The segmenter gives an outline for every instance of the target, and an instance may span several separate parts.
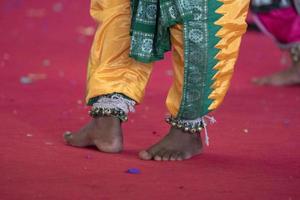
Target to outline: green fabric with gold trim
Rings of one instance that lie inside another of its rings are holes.
[[[208,107],[212,102],[208,97],[212,91],[211,86],[213,82],[212,78],[216,72],[213,68],[217,63],[215,57],[219,50],[214,47],[221,39],[215,36],[220,27],[214,24],[221,16],[215,13],[216,9],[220,7],[222,3],[216,0],[131,0],[132,23],[131,26],[131,49],[130,56],[139,61],[147,63],[162,59],[165,52],[171,50],[170,33],[169,28],[175,24],[183,24],[184,30],[184,57],[185,61],[184,72],[184,82],[183,95],[179,112],[177,118],[188,119],[193,119],[201,117],[205,115],[209,112]]]
[[[185,9],[192,6],[189,5],[189,1],[183,0],[131,0],[132,21],[131,30],[132,41],[131,46],[131,52],[130,56],[140,61],[145,62],[150,62],[162,59],[165,52],[170,50],[170,38],[169,27],[177,23],[182,23],[192,18],[192,14],[191,9]]]

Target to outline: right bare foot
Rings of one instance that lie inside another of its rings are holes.
[[[101,117],[92,119],[90,123],[89,123],[77,132],[76,133],[68,132],[64,133],[64,139],[66,143],[72,146],[79,147],[96,146],[99,151],[110,153],[116,153],[120,152],[123,148],[123,138],[122,134],[121,123],[119,119],[114,117]]]

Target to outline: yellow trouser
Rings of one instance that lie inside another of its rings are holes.
[[[93,18],[101,24],[96,32],[90,55],[88,66],[87,85],[87,92],[86,101],[97,96],[114,93],[121,93],[129,97],[139,103],[142,101],[147,83],[152,70],[153,64],[147,64],[136,61],[128,56],[130,48],[130,35],[129,35],[131,19],[130,14],[130,0],[91,0],[91,13]],[[246,26],[244,21],[248,0],[242,0],[246,3],[237,3],[242,5],[243,12],[239,9],[232,9],[234,2],[227,0],[223,0],[225,5],[227,1],[229,7],[223,6],[220,12],[226,13],[226,9],[232,12],[224,16],[225,20],[230,22],[228,26],[220,19],[218,23],[224,27],[217,33],[223,38],[218,45],[222,48],[218,56],[220,61],[216,67],[219,71],[214,78],[216,83],[212,86],[214,90],[210,96],[214,101],[210,108],[212,110],[218,107],[223,99],[229,86],[229,81],[231,77],[239,46],[241,36],[244,32]],[[171,40],[173,48],[172,53],[174,76],[174,81],[169,91],[166,103],[168,110],[172,116],[176,116],[179,110],[182,94],[183,87],[184,67],[183,33],[181,25],[177,25],[171,28]],[[234,30],[235,33],[241,32],[233,36],[227,33]],[[233,20],[241,26],[235,26],[232,24]]]

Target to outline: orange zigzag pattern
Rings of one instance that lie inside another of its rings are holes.
[[[246,32],[247,25],[245,20],[247,15],[250,0],[218,0],[224,4],[215,11],[223,16],[215,22],[215,24],[221,26],[221,29],[217,32],[216,36],[222,38],[215,47],[221,50],[219,52],[215,57],[218,61],[214,68],[217,72],[213,78],[214,82],[211,87],[213,90],[208,98],[213,100],[213,103],[209,106],[209,110],[214,110],[221,104],[230,85],[230,81],[233,74],[234,68],[235,63],[237,59],[241,40],[242,35]]]

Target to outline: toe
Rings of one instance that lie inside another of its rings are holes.
[[[154,158],[155,161],[161,161],[162,159],[162,157],[158,155],[155,155]]]
[[[190,154],[185,152],[181,152],[181,154],[180,152],[177,158],[177,160],[186,160],[191,158],[193,156]]]
[[[166,150],[165,149],[161,149],[163,150],[157,151],[159,152],[155,154],[154,159],[154,160],[158,161],[162,161],[163,157],[164,153],[165,155]]]
[[[253,83],[257,84],[258,85],[264,85],[269,81],[268,78],[269,77],[264,77],[260,78],[254,78],[252,79]]]
[[[69,145],[77,147],[83,147],[91,145],[90,140],[87,136],[87,134],[83,133],[77,133],[75,134],[71,132],[68,131],[64,133],[63,137],[66,143]]]
[[[152,146],[146,150],[144,150],[139,153],[139,157],[143,160],[153,160],[151,159],[155,160],[155,156],[159,154],[160,150],[159,146],[158,145],[154,145]],[[156,159],[160,159],[158,157],[158,155]]]
[[[144,151],[139,152],[139,158],[143,160],[151,160],[153,157],[153,155],[147,151],[146,150],[142,150]]]
[[[181,161],[184,160],[185,154],[182,152],[178,152],[180,153],[177,153],[176,161],[177,159],[177,161]]]
[[[69,131],[68,131],[64,133],[63,136],[64,139],[66,143],[70,144],[73,137],[72,133]]]
[[[173,152],[170,157],[170,160],[173,161],[177,160],[177,156],[178,152]]]
[[[165,152],[162,158],[163,161],[169,161],[172,154],[172,152],[171,151],[167,151],[166,154]]]

